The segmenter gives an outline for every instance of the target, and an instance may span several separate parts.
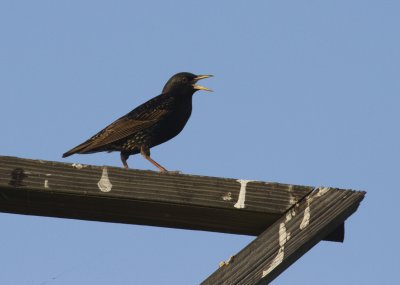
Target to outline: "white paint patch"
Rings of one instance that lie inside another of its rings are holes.
[[[319,187],[318,190],[319,188],[317,195],[318,197],[322,196],[327,192],[329,191],[330,187]]]
[[[286,214],[286,218],[285,223],[289,222],[292,218],[293,217],[297,214],[296,213],[294,209],[292,209]]]
[[[222,199],[225,201],[230,201],[232,199],[231,194],[232,196],[231,192],[227,192],[223,197],[222,195]]]
[[[291,212],[290,211],[286,214],[286,218],[285,222],[287,222],[291,220],[292,218]]]
[[[44,188],[48,189],[49,187],[47,178],[44,182]]]
[[[306,228],[309,224],[310,218],[310,205],[308,202],[308,204],[304,211],[304,216],[302,221],[300,225],[300,229],[302,230]]]
[[[73,167],[77,169],[81,169],[86,167],[88,166],[77,163],[73,163],[72,166]]]
[[[286,242],[290,239],[290,233],[286,231],[286,228],[285,223],[280,223],[279,232],[279,243],[280,247],[277,254],[267,269],[262,272],[262,277],[264,277],[270,273],[273,270],[283,261],[284,257],[284,246]]]
[[[221,261],[219,264],[219,266],[220,268],[224,266],[228,265],[232,262],[233,262],[235,256],[230,256],[228,260],[224,261]]]
[[[263,271],[262,273],[262,277],[264,277],[270,273],[273,270],[283,261],[284,255],[284,248],[280,248],[277,254],[273,260],[272,261],[268,269]]]
[[[49,176],[48,177],[52,175],[53,174],[45,174],[45,176]]]
[[[293,195],[292,193],[293,191],[293,185],[289,185],[288,191],[289,195],[289,202],[290,204],[294,204],[298,201],[297,200]]]
[[[284,247],[285,243],[290,239],[290,232],[287,232],[286,230],[285,223],[280,223],[279,234],[279,241],[280,247]]]
[[[239,209],[241,208],[245,208],[245,201],[246,191],[247,183],[254,181],[252,180],[244,180],[240,179],[236,181],[241,184],[241,186],[237,203],[234,206],[234,207]]]
[[[112,185],[110,181],[108,176],[108,172],[107,167],[103,167],[102,175],[100,180],[99,181],[97,185],[98,185],[99,189],[103,192],[107,192],[111,191],[112,187]]]

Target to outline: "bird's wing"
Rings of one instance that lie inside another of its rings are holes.
[[[98,148],[125,138],[139,131],[147,128],[155,124],[167,111],[161,110],[151,112],[148,117],[147,115],[145,120],[137,120],[131,119],[127,117],[123,117],[111,124],[98,134],[98,136],[94,138],[93,142],[86,148],[82,151],[89,151],[93,149]]]
[[[168,111],[160,109],[158,110],[154,110],[136,119],[133,119],[126,116],[120,118],[92,137],[85,142],[72,149],[63,155],[63,157],[69,156],[74,153],[88,153],[94,150],[102,147],[106,145],[117,141],[125,138],[139,131],[149,127],[153,125],[161,119]]]

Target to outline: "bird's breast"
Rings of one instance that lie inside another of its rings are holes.
[[[192,106],[190,101],[190,104],[186,104],[183,106],[178,106],[169,111],[167,115],[154,126],[153,135],[151,146],[155,146],[159,144],[163,143],[171,139],[177,135],[182,131],[190,117],[192,110]]]

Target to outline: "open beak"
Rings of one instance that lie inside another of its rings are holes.
[[[200,85],[195,84],[199,81],[199,80],[211,77],[213,77],[213,75],[200,75],[196,76],[193,80],[194,84],[193,82],[193,88],[199,90],[203,90],[212,92],[213,90],[207,88]]]

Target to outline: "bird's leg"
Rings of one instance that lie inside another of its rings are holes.
[[[121,152],[120,154],[121,160],[123,164],[124,168],[128,169],[129,167],[127,163],[127,159],[129,158],[129,155],[125,153]]]
[[[160,170],[160,172],[168,172],[167,169],[166,169],[155,161],[150,157],[150,149],[148,147],[144,146],[142,146],[140,151],[141,153],[144,157],[146,159],[150,162]]]

